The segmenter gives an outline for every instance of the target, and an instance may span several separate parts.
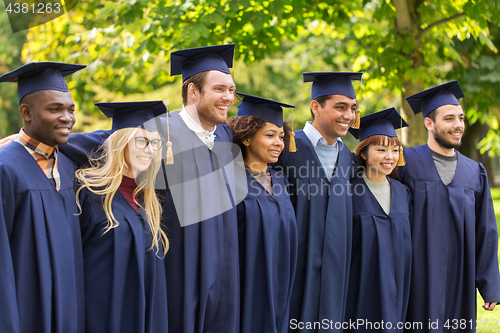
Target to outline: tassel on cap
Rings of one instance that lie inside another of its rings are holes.
[[[397,164],[397,166],[404,166],[405,164],[405,162],[403,152],[403,148],[401,145],[399,148],[399,158]]]
[[[290,135],[289,148],[289,152],[295,152],[297,151],[295,139],[295,133],[293,131],[293,108],[292,111],[292,127]]]
[[[399,156],[399,160],[398,158],[397,166],[404,166],[405,164],[404,156],[403,153],[403,149],[402,142],[400,139]],[[403,123],[403,119],[404,118],[400,117],[400,135],[402,139]]]
[[[174,160],[172,148],[172,142],[170,141],[169,130],[169,114],[167,114],[167,141],[166,146],[167,144],[166,161],[166,165],[170,165],[174,164]]]
[[[170,141],[168,141],[167,144],[166,162],[167,165],[171,165],[174,164],[174,159],[172,149],[172,142]]]
[[[355,119],[352,124],[351,127],[354,129],[359,129],[360,127],[360,111],[361,113],[360,109],[357,109],[356,112]]]
[[[289,151],[290,152],[296,152],[297,150],[295,140],[295,133],[293,132],[290,133]]]

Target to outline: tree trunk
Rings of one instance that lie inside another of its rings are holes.
[[[391,0],[396,9],[395,26],[397,36],[404,40],[408,40],[408,36],[412,36],[414,47],[409,54],[401,54],[412,60],[412,69],[417,71],[425,68],[424,55],[422,51],[420,28],[420,15],[417,10],[421,3],[421,0]],[[427,136],[423,121],[422,114],[414,115],[409,105],[405,99],[406,97],[419,92],[425,89],[423,80],[409,78],[403,82],[402,97],[401,95],[402,114],[404,118],[410,126],[406,128],[402,131],[402,137],[403,145],[408,146],[415,146],[424,144],[427,140]]]
[[[489,126],[487,124],[483,124],[479,122],[477,122],[469,126],[466,122],[466,126],[462,141],[462,145],[458,149],[462,154],[474,160],[482,163],[486,169],[488,174],[488,179],[490,187],[494,187],[494,181],[493,162],[491,158],[487,153],[481,154],[480,153],[476,146],[479,141],[486,136],[489,130]]]

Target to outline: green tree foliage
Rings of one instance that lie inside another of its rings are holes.
[[[0,45],[2,45],[2,50],[0,53],[0,73],[6,73],[12,69],[22,65],[21,58],[21,51],[26,39],[26,32],[20,32],[13,35],[9,22],[8,17],[5,13],[5,8],[2,1],[0,4],[0,30]],[[0,114],[0,138],[18,131],[22,126],[22,122],[18,110],[17,86],[14,84],[1,83],[0,86],[0,107],[2,111]]]
[[[393,105],[403,107],[408,121],[412,125],[405,138],[409,145],[422,144],[426,136],[420,115],[414,117],[403,98],[430,86],[458,77],[466,88],[466,94],[486,85],[489,89],[491,105],[469,106],[467,114],[471,123],[497,114],[491,110],[500,100],[499,88],[485,82],[480,86],[463,82],[479,68],[483,69],[496,63],[498,39],[492,30],[500,25],[500,7],[496,0],[363,0],[341,1],[272,0],[264,1],[240,0],[129,0],[123,1],[97,0],[88,2],[80,2],[76,8],[63,17],[30,30],[23,54],[26,61],[39,60],[71,61],[89,64],[89,69],[75,78],[75,87],[80,108],[91,111],[91,103],[95,100],[123,98],[133,93],[144,93],[168,87],[179,78],[169,77],[169,52],[177,49],[224,43],[236,43],[236,58],[244,62],[251,69],[235,66],[235,77],[240,91],[243,86],[248,93],[261,93],[267,97],[285,100],[295,100],[301,95],[301,107],[295,115],[301,122],[308,118],[307,91],[301,89],[301,71],[324,71],[349,70],[366,72],[360,93],[363,112],[372,112]],[[493,127],[482,147],[491,146],[499,131]],[[248,78],[257,66],[263,77]],[[246,80],[238,81],[242,71]]]

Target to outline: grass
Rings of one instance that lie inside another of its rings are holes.
[[[496,306],[495,311],[486,311],[481,307],[484,303],[482,298],[478,292],[477,303],[477,316],[478,332],[487,333],[500,333],[500,304]],[[494,204],[494,208],[496,215],[497,229],[500,230],[500,188],[492,188],[491,191]],[[493,326],[496,324],[496,328],[484,328],[487,327],[486,322]],[[500,257],[500,246],[499,248],[499,259]]]

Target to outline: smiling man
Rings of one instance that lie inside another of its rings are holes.
[[[296,212],[298,235],[298,261],[290,308],[290,331],[300,331],[315,332],[321,328],[321,332],[339,332],[344,318],[351,253],[352,217],[352,200],[350,192],[350,179],[353,175],[353,156],[341,139],[347,132],[355,118],[357,107],[356,96],[351,80],[361,80],[362,73],[322,72],[302,74],[305,82],[313,81],[310,107],[313,118],[313,122],[307,122],[304,129],[297,131],[295,136],[297,153],[282,152],[278,165],[289,179],[291,199]]]
[[[182,89],[183,107],[179,113],[173,111],[169,125],[174,156],[174,163],[165,165],[164,179],[168,179],[168,190],[167,199],[164,203],[164,223],[170,242],[170,249],[165,258],[169,304],[169,331],[181,333],[204,332],[216,333],[223,332],[232,333],[239,332],[239,267],[236,204],[246,197],[245,190],[237,196],[236,183],[247,185],[245,171],[234,167],[232,148],[232,133],[225,123],[228,111],[234,100],[235,85],[229,69],[233,61],[234,45],[220,45],[175,51],[171,55],[171,75],[182,74],[183,84]]]
[[[75,121],[73,101],[63,77],[86,67],[70,64],[43,62],[27,64],[0,77],[0,82],[18,82],[19,109],[24,125],[16,141],[0,149],[0,268],[0,301],[2,308],[0,315],[0,332],[38,332],[47,333],[84,332],[83,289],[83,269],[80,231],[73,188],[74,164],[58,150],[58,146],[66,143]]]
[[[401,181],[409,187],[412,195],[412,275],[407,321],[423,323],[424,330],[417,331],[447,332],[451,331],[476,332],[476,287],[485,301],[483,309],[491,311],[500,300],[500,279],[497,254],[498,236],[494,211],[486,171],[483,165],[460,154],[456,149],[460,146],[464,129],[464,112],[458,100],[464,95],[457,80],[415,94],[406,98],[415,114],[422,112],[428,135],[427,145],[404,149],[406,165],[398,172]]]

